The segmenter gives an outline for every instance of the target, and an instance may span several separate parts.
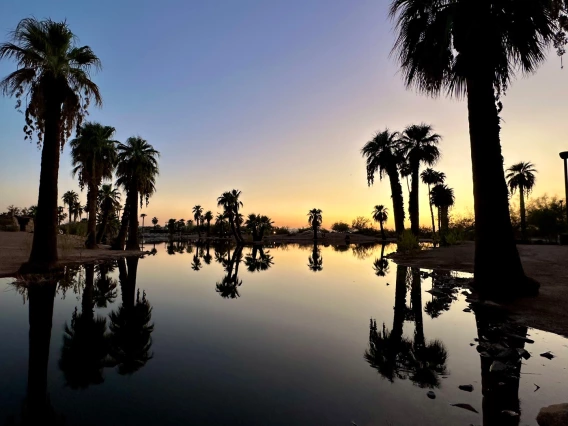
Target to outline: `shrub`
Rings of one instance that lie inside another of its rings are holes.
[[[287,228],[286,226],[284,227],[273,227],[272,230],[275,235],[288,235],[290,234],[290,230],[288,226]]]
[[[331,226],[331,230],[335,231],[336,232],[348,232],[350,228],[349,224],[339,221],[340,222],[336,222]]]
[[[88,223],[86,222],[80,221],[82,222],[74,222],[62,225],[60,227],[64,234],[71,235],[77,235],[82,237],[86,237],[87,233]]]
[[[371,228],[371,222],[369,219],[362,216],[357,216],[352,222],[352,228],[353,228],[360,232],[366,229]]]
[[[397,251],[404,253],[408,253],[419,250],[420,248],[419,242],[417,237],[409,230],[405,230],[400,236],[397,242]]]

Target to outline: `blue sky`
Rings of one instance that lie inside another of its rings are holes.
[[[119,141],[136,134],[145,138],[162,153],[157,191],[146,212],[164,222],[169,218],[189,218],[191,205],[199,204],[215,212],[215,200],[224,189],[241,188],[246,211],[268,214],[280,224],[301,225],[309,208],[318,207],[324,211],[324,223],[368,214],[376,203],[391,204],[388,184],[367,188],[360,148],[373,132],[388,126],[396,130],[415,122],[429,122],[445,137],[441,146],[444,156],[438,167],[446,173],[458,199],[457,209],[466,210],[472,207],[466,104],[446,99],[433,100],[405,90],[389,52],[395,35],[387,15],[388,0],[188,1],[103,1],[93,2],[4,0],[0,17],[0,37],[3,41],[21,18],[32,15],[38,18],[66,19],[82,45],[90,45],[103,62],[103,71],[92,77],[101,89],[105,103],[102,109],[91,109],[91,119],[116,127]],[[556,153],[566,145],[562,139],[566,129],[560,123],[567,114],[565,74],[554,56],[536,76],[516,83],[505,100],[503,143],[507,162],[531,159],[541,171],[537,193],[561,194],[561,165]],[[8,204],[27,205],[36,203],[40,154],[34,145],[23,140],[23,116],[14,110],[14,100],[0,97],[0,211]],[[62,153],[59,190],[79,189],[71,175],[68,148]],[[0,76],[5,76],[15,67],[10,62],[1,61]],[[421,216],[428,221],[425,189],[421,197]]]

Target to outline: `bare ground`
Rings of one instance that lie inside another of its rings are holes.
[[[84,248],[84,238],[75,236],[61,235],[58,238],[58,244],[59,260],[61,265],[66,265],[108,260],[115,259],[127,256],[140,255],[141,251],[116,251],[110,250],[110,246],[100,245],[98,249],[88,250]],[[0,277],[16,276],[21,265],[27,261],[31,250],[33,234],[22,232],[0,232]]]
[[[518,248],[525,272],[528,276],[537,280],[541,284],[539,295],[533,298],[524,298],[504,305],[510,312],[514,319],[531,327],[559,334],[568,337],[568,246],[544,245],[519,245]],[[433,269],[452,270],[473,273],[474,243],[468,242],[459,245],[422,251],[411,255],[394,254],[390,256],[394,261],[402,265]]]

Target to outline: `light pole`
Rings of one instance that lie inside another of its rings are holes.
[[[565,204],[567,216],[567,222],[568,220],[568,151],[567,151],[559,153],[560,157],[564,160],[564,174],[565,194]]]

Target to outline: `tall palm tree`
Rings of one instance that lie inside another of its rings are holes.
[[[118,211],[120,207],[120,202],[121,196],[118,188],[114,187],[110,184],[103,184],[100,189],[98,195],[98,204],[100,211],[100,219],[99,228],[96,239],[96,243],[99,244],[102,240],[107,230],[107,227],[110,217]]]
[[[158,160],[160,153],[156,150],[145,140],[138,136],[128,138],[125,144],[118,143],[117,147],[118,153],[117,180],[116,184],[124,189],[127,195],[119,233],[114,245],[115,249],[123,250],[126,240],[126,234],[128,230],[128,241],[126,246],[127,250],[139,250],[138,231],[138,195],[140,195],[140,206],[145,201],[147,207],[149,199],[155,192],[155,180],[159,173]]]
[[[433,133],[432,126],[424,124],[408,126],[404,131],[399,142],[407,163],[411,178],[411,188],[409,196],[409,212],[411,224],[411,229],[414,234],[418,235],[420,226],[419,221],[419,170],[421,164],[434,165],[440,157],[440,152],[437,145],[441,139],[440,135]]]
[[[518,190],[520,198],[521,231],[523,240],[527,239],[526,211],[525,206],[525,194],[528,196],[534,187],[536,180],[535,174],[537,171],[531,162],[520,162],[508,168],[506,178],[511,194],[513,194]]]
[[[429,204],[431,214],[432,226],[432,230],[434,235],[436,231],[435,228],[435,221],[433,207],[430,196],[431,192],[431,187],[438,184],[443,184],[445,180],[445,174],[441,172],[436,171],[431,168],[427,168],[422,172],[420,176],[421,176],[422,182],[428,186]]]
[[[76,47],[75,42],[76,38],[65,22],[55,22],[49,19],[40,21],[34,18],[26,18],[20,21],[11,35],[11,41],[0,44],[0,59],[14,59],[17,65],[17,69],[0,81],[0,90],[4,95],[17,97],[16,106],[20,108],[24,98],[26,123],[24,130],[26,139],[37,135],[39,144],[43,144],[38,199],[32,247],[28,263],[24,268],[37,271],[51,269],[58,261],[57,241],[58,225],[58,179],[60,150],[76,126],[81,124],[90,100],[94,100],[96,105],[102,105],[102,99],[97,85],[90,80],[91,68],[100,69],[101,65],[99,59],[88,46]]]
[[[231,191],[224,192],[218,199],[218,206],[223,207],[225,216],[228,217],[229,225],[236,239],[237,243],[243,243],[244,240],[240,231],[239,208],[243,206],[243,203],[239,199],[241,191],[234,189]]]
[[[201,238],[201,233],[200,220],[203,212],[203,208],[199,205],[195,205],[192,210],[194,219],[196,222],[198,230],[198,236],[200,240]]]
[[[211,222],[214,218],[212,212],[210,211],[206,211],[203,216],[203,220],[207,222],[207,237],[210,237],[210,232]]]
[[[70,191],[65,192],[63,196],[62,197],[63,204],[68,206],[68,207],[69,216],[68,214],[69,222],[70,224],[71,222],[73,208],[74,207],[76,203],[78,203],[79,198],[78,194],[74,191],[70,190]]]
[[[445,234],[447,233],[449,226],[449,208],[454,205],[455,198],[453,189],[443,184],[437,184],[431,189],[430,202],[438,208],[439,231],[441,240],[444,241]]]
[[[112,139],[116,128],[109,126],[104,126],[99,123],[87,122],[79,129],[77,137],[70,142],[71,148],[71,155],[73,168],[72,172],[74,176],[78,175],[81,191],[86,185],[88,189],[87,197],[89,208],[89,214],[86,247],[90,249],[96,248],[96,217],[98,194],[99,187],[103,179],[111,179],[116,165],[117,159],[116,141]]]
[[[517,71],[527,74],[535,71],[544,60],[549,47],[554,43],[560,9],[558,1],[538,0],[528,2],[493,0],[495,1],[392,0],[390,15],[396,22],[397,38],[393,50],[400,63],[406,85],[426,94],[436,96],[443,92],[459,97],[467,97],[475,209],[475,258],[474,271],[476,284],[479,289],[510,296],[526,293],[534,293],[539,286],[525,275],[515,243],[509,212],[508,197],[500,141],[500,121],[499,112],[502,107],[500,99]],[[558,50],[563,48],[564,43],[559,43]]]
[[[317,234],[318,230],[321,226],[322,222],[322,211],[321,209],[313,208],[315,209],[311,209],[308,213],[308,222],[311,227],[312,227],[314,234],[314,240],[317,240]]]
[[[369,186],[374,183],[374,176],[378,173],[381,180],[386,174],[389,178],[390,183],[396,233],[401,234],[404,230],[404,221],[405,215],[404,211],[402,187],[400,181],[399,169],[403,163],[403,157],[398,143],[399,133],[386,130],[376,134],[373,138],[365,144],[361,151],[362,154],[366,159],[367,181]]]
[[[384,224],[388,219],[388,209],[383,205],[376,205],[373,210],[372,215],[374,221],[379,223],[381,232],[382,239],[385,240],[386,238],[384,230]]]

